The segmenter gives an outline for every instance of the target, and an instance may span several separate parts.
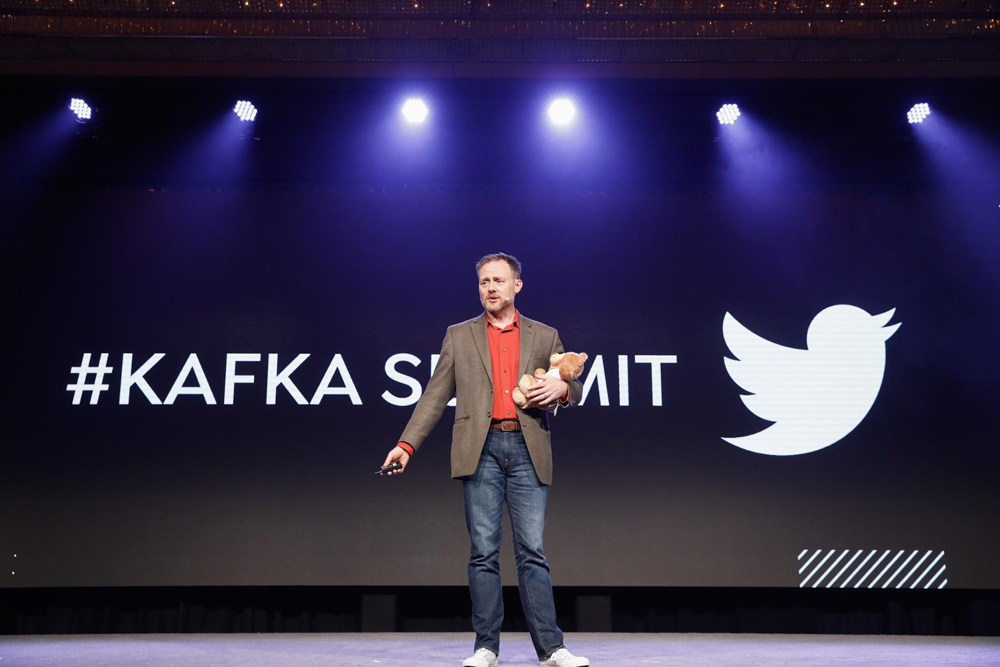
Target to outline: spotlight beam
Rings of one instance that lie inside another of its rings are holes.
[[[72,98],[70,103],[69,108],[76,115],[79,122],[85,122],[91,119],[93,114],[92,108],[82,99],[78,98]]]
[[[424,101],[418,98],[411,98],[406,100],[401,110],[401,112],[406,121],[411,124],[420,124],[425,121],[429,113],[428,107]]]
[[[735,123],[737,119],[741,114],[737,104],[724,104],[716,114],[720,124],[727,125],[731,125]]]
[[[239,118],[241,122],[252,122],[255,120],[257,113],[257,109],[251,102],[244,100],[239,100],[236,104],[233,110],[234,112]]]
[[[572,123],[576,115],[576,109],[571,99],[565,98],[557,98],[550,103],[547,111],[549,119],[554,125],[561,126],[565,126]]]
[[[910,124],[918,124],[923,122],[926,117],[930,115],[931,111],[929,105],[926,103],[917,103],[907,113],[907,119]]]

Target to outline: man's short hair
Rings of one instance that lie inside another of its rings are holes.
[[[478,278],[481,268],[487,263],[493,261],[503,261],[507,262],[511,269],[512,275],[515,281],[520,279],[521,269],[521,264],[514,256],[501,252],[499,253],[493,253],[486,255],[479,260],[476,265],[476,273]]]

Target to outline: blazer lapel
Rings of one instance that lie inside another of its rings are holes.
[[[486,327],[488,325],[485,314],[472,321],[471,325],[472,329],[473,337],[475,341],[491,385],[493,384],[493,380],[491,366],[491,361],[489,351],[489,344]],[[523,339],[522,341],[522,350],[523,348]]]
[[[521,369],[518,375],[518,379],[525,374],[529,373],[528,367],[533,347],[534,337],[532,322],[519,313],[520,337],[519,364]]]

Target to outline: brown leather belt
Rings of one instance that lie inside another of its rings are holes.
[[[506,431],[521,431],[521,426],[518,420],[501,420],[499,421],[492,421],[490,425],[491,429]]]

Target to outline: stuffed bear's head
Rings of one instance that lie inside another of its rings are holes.
[[[550,368],[559,368],[559,375],[562,380],[567,381],[577,379],[582,374],[587,357],[587,353],[581,353],[567,352],[562,354],[553,354],[550,358]]]

